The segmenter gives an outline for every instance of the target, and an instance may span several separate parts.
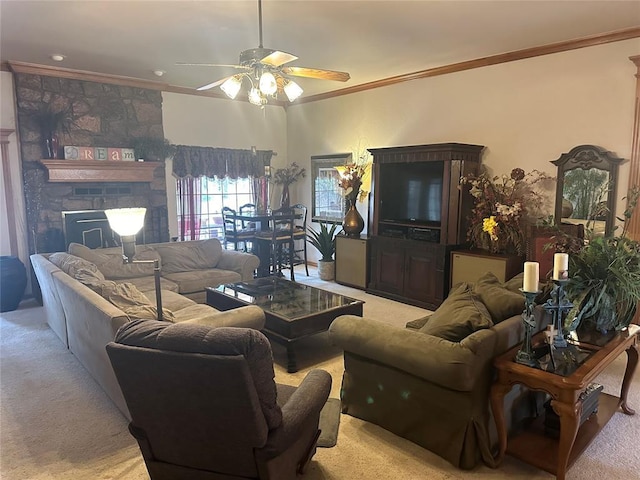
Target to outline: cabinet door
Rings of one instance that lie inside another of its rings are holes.
[[[404,294],[407,297],[422,302],[432,304],[439,304],[442,299],[438,300],[438,292],[437,265],[435,251],[428,248],[410,248],[406,250],[405,257]]]
[[[380,242],[376,245],[375,252],[375,263],[376,267],[374,272],[375,278],[376,288],[383,291],[394,294],[402,295],[403,289],[404,263],[404,249],[400,248],[396,245],[390,244],[386,242]]]
[[[367,287],[368,280],[367,257],[367,240],[359,238],[354,238],[338,235],[336,238],[336,251],[335,255],[336,261],[336,270],[335,274],[337,283],[358,287],[363,289]]]

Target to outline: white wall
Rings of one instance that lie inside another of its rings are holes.
[[[292,106],[287,111],[287,135],[289,156],[309,167],[311,155],[354,151],[359,142],[370,148],[451,142],[485,145],[483,162],[497,174],[506,173],[518,165],[528,171],[535,168],[555,175],[555,165],[548,163],[579,144],[597,144],[626,159],[630,159],[637,69],[628,57],[640,54],[640,39],[624,41],[403,83],[317,102]],[[629,171],[629,161],[621,166],[618,193],[618,211],[625,209],[621,199],[626,193]],[[311,206],[311,188],[309,184],[301,200]],[[358,208],[366,220],[366,205],[359,203]]]
[[[26,226],[26,217],[21,166],[19,156],[17,136],[15,132],[9,136],[8,154],[9,158],[2,158],[2,162],[9,162],[14,209],[13,215],[17,224],[9,224],[9,220],[5,195],[7,180],[4,176],[2,169],[0,169],[0,255],[17,255],[10,251],[8,229],[16,229],[18,244],[18,256],[25,266],[29,266]],[[16,130],[15,105],[13,89],[13,77],[11,73],[2,71],[0,75],[0,128]]]
[[[272,160],[273,169],[288,164],[286,134],[286,113],[282,107],[268,106],[262,109],[246,102],[172,93],[163,93],[163,121],[165,137],[175,144],[224,148],[249,149],[253,146],[260,150],[273,150],[277,155]],[[170,236],[178,236],[175,178],[172,174],[172,162],[168,161],[166,166],[167,192]],[[276,189],[271,188],[271,204],[274,205],[279,194]]]

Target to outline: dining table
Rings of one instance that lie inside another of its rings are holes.
[[[270,209],[265,212],[251,212],[231,214],[227,216],[237,221],[254,223],[257,232],[269,230],[269,225],[275,215]],[[260,258],[260,264],[256,273],[256,277],[268,277],[271,273],[271,258],[269,250],[265,248],[261,248],[261,244],[258,242],[252,242],[252,253]],[[296,218],[302,218],[302,215],[296,215]]]

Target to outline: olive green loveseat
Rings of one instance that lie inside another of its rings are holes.
[[[474,284],[459,284],[433,315],[411,322],[403,329],[379,321],[348,315],[337,318],[329,329],[330,340],[344,350],[344,373],[341,392],[342,412],[376,424],[441,456],[459,468],[471,469],[482,459],[488,465],[493,465],[492,446],[494,442],[490,424],[489,391],[493,376],[492,358],[521,342],[524,335],[522,316],[524,301],[518,290],[522,284],[522,276],[504,284],[489,272]],[[512,421],[510,413],[531,405],[521,389],[515,388],[507,399],[509,405],[506,409],[508,423]],[[548,318],[541,308],[536,308],[538,330],[545,328]]]

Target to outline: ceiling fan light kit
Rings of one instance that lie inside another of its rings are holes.
[[[278,93],[284,93],[291,103],[303,93],[303,89],[287,76],[293,76],[346,82],[350,77],[349,73],[336,71],[299,67],[283,67],[283,65],[298,59],[298,57],[285,52],[264,48],[262,42],[262,13],[261,0],[258,0],[259,38],[260,43],[258,48],[245,50],[240,53],[239,65],[205,64],[179,63],[177,65],[193,65],[226,67],[239,69],[244,71],[197,88],[198,91],[208,90],[217,86],[231,99],[235,99],[242,87],[243,80],[247,78],[249,82],[248,99],[251,104],[263,107],[268,103],[268,96],[277,99]]]

